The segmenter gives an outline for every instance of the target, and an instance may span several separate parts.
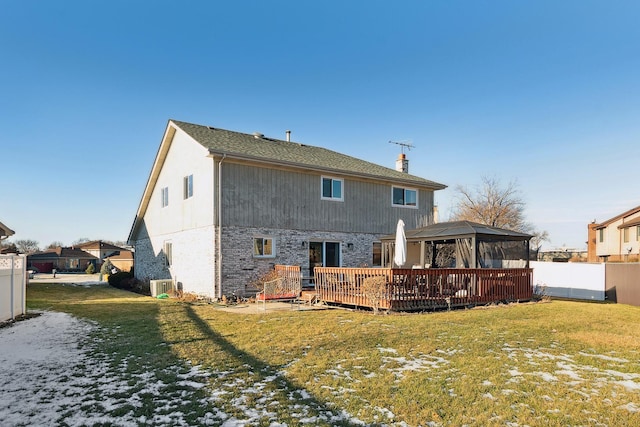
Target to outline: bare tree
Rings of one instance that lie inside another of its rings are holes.
[[[544,241],[549,241],[548,232],[546,231],[534,231],[532,232],[533,236],[531,239],[531,249],[536,252],[539,251]]]
[[[80,244],[85,243],[90,241],[90,239],[86,237],[82,237],[76,240],[77,241],[72,242],[72,246],[75,246]]]
[[[58,247],[62,247],[64,246],[62,242],[60,241],[53,241],[45,248],[48,249],[54,249]]]
[[[528,232],[532,227],[524,221],[524,213],[525,204],[519,194],[517,183],[513,180],[503,187],[496,178],[482,177],[482,182],[480,186],[471,190],[460,185],[456,187],[457,194],[457,200],[452,217],[453,220],[466,220],[476,222],[495,227],[508,229],[516,231]]]
[[[524,214],[525,204],[520,196],[517,183],[513,180],[503,187],[496,178],[482,177],[482,184],[473,190],[460,186],[456,186],[458,202],[454,209],[452,220],[466,220],[476,222],[495,227],[508,229],[533,235],[531,241],[531,249],[535,254],[539,251],[543,242],[549,240],[547,231],[539,231],[531,224],[525,221]]]
[[[20,253],[26,254],[30,254],[39,251],[39,245],[37,241],[29,239],[21,239],[15,241],[15,245]]]

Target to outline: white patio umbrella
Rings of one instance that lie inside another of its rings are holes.
[[[394,262],[398,267],[402,267],[406,262],[406,256],[407,248],[406,243],[405,228],[405,224],[401,218],[398,222],[396,232],[395,245]]]

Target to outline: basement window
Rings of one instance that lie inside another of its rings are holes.
[[[172,242],[168,241],[164,243],[163,248],[165,261],[165,265],[170,268],[172,264]]]
[[[256,258],[271,258],[275,257],[275,246],[273,238],[257,237],[253,239],[253,256]]]

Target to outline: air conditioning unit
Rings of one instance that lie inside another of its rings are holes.
[[[173,288],[173,279],[164,279],[162,280],[150,280],[150,291],[152,297],[156,297],[161,294],[170,292]]]

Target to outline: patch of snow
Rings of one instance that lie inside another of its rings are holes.
[[[558,378],[553,375],[549,373],[543,372],[535,372],[534,375],[541,377],[544,381],[551,382],[559,381],[558,380]]]
[[[624,387],[629,391],[640,391],[640,383],[635,382],[631,380],[624,380],[622,381],[615,381],[615,383]]]
[[[516,368],[508,370],[509,374],[513,377],[520,376],[524,375]]]
[[[636,413],[640,412],[640,407],[636,404],[634,402],[630,402],[625,405],[618,406],[617,409],[627,410],[628,411],[632,413]]]
[[[628,363],[629,361],[630,360],[605,355],[595,354],[591,354],[583,352],[579,352],[579,355],[583,356],[596,358],[608,361],[623,363]]]

